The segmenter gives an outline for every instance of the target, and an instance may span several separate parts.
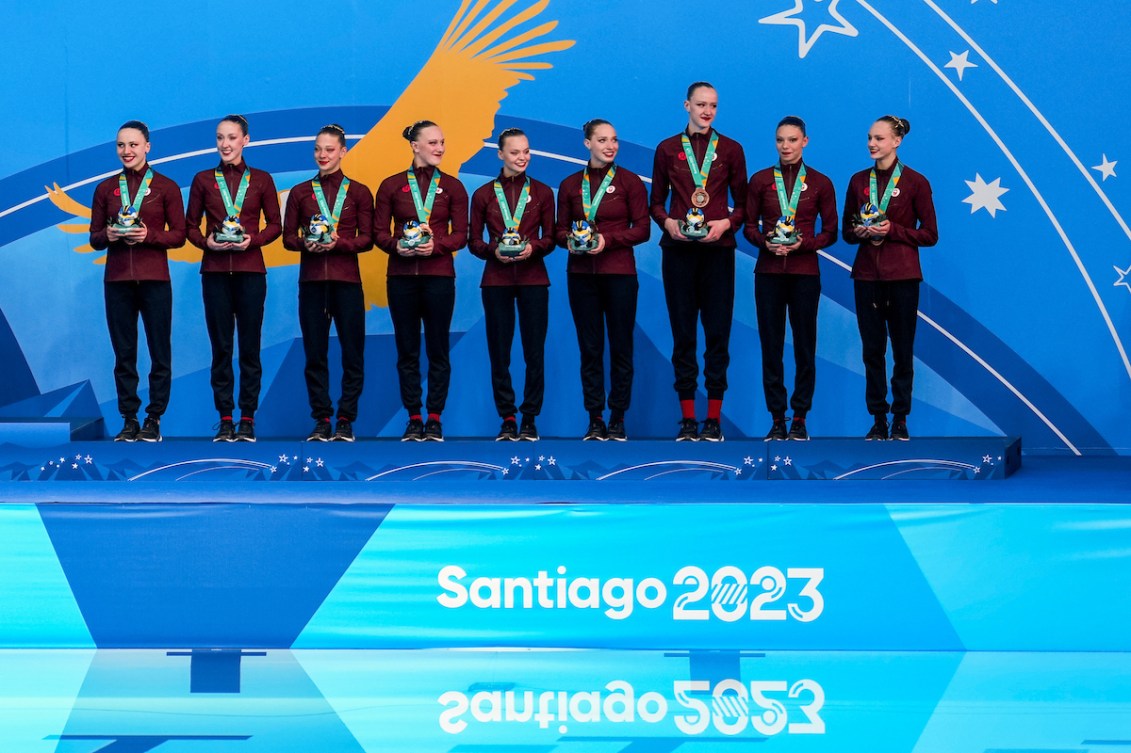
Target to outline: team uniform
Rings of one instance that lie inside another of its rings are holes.
[[[885,211],[891,226],[889,234],[878,243],[856,237],[851,226],[862,205],[870,201],[870,168],[859,172],[851,178],[846,194],[842,222],[842,235],[845,242],[859,246],[852,268],[858,324],[862,342],[866,382],[866,402],[869,414],[886,419],[889,407],[897,422],[911,412],[913,376],[913,348],[922,275],[918,249],[935,245],[939,237],[930,184],[924,176],[902,165],[901,176]],[[894,167],[888,170],[875,169],[878,194],[883,194],[892,178]],[[893,356],[890,405],[887,399],[886,370],[886,351],[889,338]]]
[[[647,192],[640,177],[625,168],[616,166],[614,175],[597,208],[593,223],[604,240],[604,247],[600,254],[570,254],[567,265],[567,281],[570,306],[576,329],[581,361],[580,371],[585,409],[588,413],[596,439],[603,439],[603,414],[606,404],[604,373],[604,346],[607,332],[610,354],[610,388],[607,396],[611,425],[621,424],[630,406],[634,373],[633,340],[639,287],[633,247],[648,240],[650,234]],[[582,195],[583,178],[588,174],[591,192],[596,192],[612,167],[588,167],[568,177],[559,186],[556,241],[565,248],[572,222],[585,219]]]
[[[107,250],[104,278],[105,308],[109,334],[115,358],[114,375],[119,413],[128,421],[136,419],[141,403],[137,391],[139,380],[137,365],[137,322],[140,315],[145,332],[151,364],[149,376],[149,401],[146,407],[147,416],[159,422],[168,405],[171,383],[171,337],[172,297],[167,251],[185,243],[185,217],[180,188],[169,177],[153,172],[149,186],[143,188],[144,177],[151,168],[146,164],[137,170],[128,169],[101,182],[95,189],[91,208],[90,243],[95,250]],[[144,191],[138,215],[147,232],[144,240],[132,245],[123,240],[110,241],[106,229],[122,208],[120,174],[125,176],[128,192],[127,200],[131,205],[139,190]],[[159,431],[152,439],[160,439]]]
[[[396,251],[406,222],[418,218],[405,170],[384,179],[377,192],[373,231],[376,245],[389,256],[387,294],[398,357],[397,366],[402,404],[411,416],[419,417],[423,405],[430,416],[439,416],[445,408],[450,380],[449,334],[455,299],[455,272],[453,254],[468,243],[468,198],[464,186],[454,177],[442,172],[428,223],[433,232],[434,249],[429,256],[403,256]],[[422,322],[428,365],[428,395],[424,403],[420,366],[420,334]],[[414,177],[423,194],[431,183],[436,167],[412,167]]]
[[[238,333],[240,383],[238,405],[242,420],[250,422],[258,408],[262,373],[260,357],[261,335],[267,284],[262,247],[277,239],[282,231],[282,220],[275,183],[269,173],[245,166],[242,161],[234,165],[221,163],[218,168],[201,171],[194,177],[190,190],[186,219],[188,240],[203,251],[200,270],[205,319],[212,348],[211,382],[216,410],[230,421],[235,407],[233,358],[234,336]],[[244,173],[248,172],[249,180],[239,214],[240,224],[251,241],[245,250],[212,250],[205,240],[219,229],[228,213],[216,176],[216,169],[221,172],[230,196],[237,197]]]
[[[327,252],[313,252],[306,249],[300,229],[305,230],[312,216],[322,213],[314,189],[313,180],[307,180],[291,188],[284,213],[283,242],[286,249],[300,253],[299,291],[299,318],[306,362],[305,376],[312,418],[327,425],[334,412],[329,390],[328,348],[330,327],[333,321],[340,344],[343,370],[337,416],[351,423],[356,420],[364,379],[364,346],[365,340],[364,297],[357,255],[372,249],[373,197],[369,187],[350,179],[336,228],[338,237],[335,247]],[[334,207],[345,177],[339,169],[319,179],[327,206]]]
[[[818,251],[832,245],[837,239],[838,223],[834,186],[826,176],[799,161],[795,164],[775,166],[758,171],[751,177],[746,202],[745,237],[757,248],[759,253],[755,269],[755,302],[762,357],[762,376],[766,405],[775,422],[784,421],[787,405],[791,408],[795,419],[804,419],[811,407],[815,384],[815,365],[818,305],[821,289]],[[801,236],[800,247],[783,257],[766,250],[765,239],[773,236],[776,223],[783,213],[774,170],[780,171],[785,196],[793,197],[802,166],[805,170],[794,217],[795,231]],[[784,383],[783,359],[787,317],[792,335],[795,365],[794,390],[790,398]]]
[[[747,185],[746,163],[742,147],[734,140],[720,134],[705,187],[710,199],[702,209],[707,221],[730,219],[731,228],[713,243],[674,240],[665,230],[661,239],[663,280],[673,338],[672,362],[675,374],[674,387],[681,402],[693,401],[698,384],[697,327],[701,319],[705,337],[704,384],[709,402],[708,419],[716,421],[727,386],[727,369],[729,365],[729,339],[733,314],[736,235],[744,220]],[[650,204],[651,217],[662,229],[668,217],[682,222],[691,204],[696,187],[680,136],[687,136],[697,164],[705,169],[704,160],[711,139],[717,132],[712,128],[706,133],[684,133],[661,141],[655,152]],[[728,191],[734,208],[728,207]]]
[[[511,353],[517,314],[525,364],[525,379],[522,404],[517,409],[522,414],[524,427],[532,427],[534,418],[540,414],[544,395],[544,348],[548,327],[550,281],[543,258],[554,250],[554,199],[552,190],[543,183],[529,178],[529,195],[526,199],[527,175],[523,173],[512,177],[502,175],[476,190],[471,197],[469,251],[485,261],[481,284],[494,403],[499,416],[504,419],[513,418],[516,413],[516,398],[510,375]],[[496,247],[506,225],[495,190],[495,182],[500,185],[512,218],[519,209],[519,201],[526,201],[517,230],[520,236],[532,246],[532,256],[524,261],[505,263],[496,258]]]

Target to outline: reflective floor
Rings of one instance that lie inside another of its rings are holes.
[[[759,750],[948,753],[1081,753],[1088,751],[1131,753],[1131,654],[742,652],[688,651],[212,651],[0,651],[0,753],[208,753],[379,751],[474,753],[648,753]]]

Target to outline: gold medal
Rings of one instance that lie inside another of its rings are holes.
[[[708,193],[704,188],[700,187],[695,190],[692,194],[691,199],[693,206],[700,208],[706,207],[710,198]]]

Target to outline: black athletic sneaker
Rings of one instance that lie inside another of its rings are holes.
[[[443,442],[444,439],[441,422],[437,419],[430,418],[424,425],[423,436],[423,441],[430,441]]]
[[[765,441],[778,440],[785,440],[788,436],[786,422],[784,418],[773,420],[771,428],[765,437]]]
[[[242,418],[239,423],[235,437],[235,441],[256,443],[256,435],[254,427],[254,421],[249,418]]]
[[[586,434],[582,437],[583,441],[604,441],[608,439],[608,429],[605,422],[602,417],[598,416],[591,419]]]
[[[160,419],[153,416],[147,416],[137,437],[138,441],[154,443],[163,441],[160,430]]]
[[[410,418],[406,425],[406,428],[402,436],[401,441],[424,441],[425,428],[423,422],[418,418]]]
[[[876,440],[886,440],[889,438],[888,429],[888,423],[885,416],[877,415],[872,427],[864,438],[869,441]]]
[[[675,441],[698,441],[700,437],[698,429],[698,422],[693,418],[685,418],[680,421],[680,428]]]
[[[213,442],[231,442],[235,441],[235,428],[234,424],[230,418],[226,419],[221,419],[219,423],[217,432],[213,438]]]
[[[125,418],[123,427],[113,440],[116,442],[136,442],[140,431],[140,426],[136,418]]]
[[[524,417],[522,421],[518,436],[519,440],[526,441],[538,441],[540,436],[533,417]]]
[[[627,441],[627,436],[623,419],[611,420],[608,426],[607,434],[607,438],[611,441],[623,442]]]
[[[355,439],[351,421],[340,416],[337,420],[333,436],[331,441],[353,442]]]
[[[897,418],[892,422],[890,437],[892,440],[909,441],[910,437],[907,428],[906,419]]]
[[[703,422],[699,435],[700,440],[711,442],[721,442],[725,440],[722,432],[720,423],[718,419],[707,418]]]
[[[518,441],[518,426],[515,420],[510,418],[504,420],[501,425],[500,429],[495,441]]]
[[[332,434],[332,430],[330,422],[328,418],[317,419],[315,424],[305,441],[312,442],[314,441],[325,442],[331,441]]]
[[[788,440],[801,441],[808,441],[810,438],[806,425],[805,419],[800,417],[795,416],[792,421],[788,436]]]

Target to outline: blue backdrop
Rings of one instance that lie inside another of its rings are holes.
[[[614,121],[622,141],[621,163],[647,177],[653,145],[684,126],[683,95],[690,80],[710,79],[720,92],[719,130],[744,143],[750,172],[774,162],[773,127],[784,114],[799,114],[810,124],[806,160],[833,178],[841,198],[849,175],[868,165],[865,136],[872,119],[891,111],[914,124],[900,157],[932,180],[942,239],[925,252],[913,431],[918,434],[1022,434],[1028,450],[1082,453],[1131,452],[1128,410],[1131,249],[1121,157],[1128,152],[1129,50],[1120,43],[1131,24],[1120,0],[1097,0],[1082,8],[1048,0],[756,0],[688,14],[686,4],[655,0],[644,14],[635,2],[471,3],[331,3],[320,8],[285,0],[247,22],[159,0],[132,26],[120,29],[102,8],[64,0],[11,8],[8,70],[2,82],[9,149],[0,155],[0,309],[3,416],[103,414],[116,425],[111,353],[102,314],[100,255],[83,246],[93,185],[118,167],[112,141],[121,121],[140,117],[152,127],[152,162],[187,189],[192,174],[215,163],[214,122],[229,111],[247,113],[253,127],[247,162],[272,171],[281,190],[311,174],[311,136],[327,121],[341,122],[371,164],[409,161],[399,128],[421,116],[443,124],[451,148],[445,167],[474,189],[498,170],[494,148],[478,146],[511,124],[526,128],[537,154],[529,172],[555,187],[584,154],[578,125],[596,115]],[[868,424],[848,268],[854,251],[840,242],[824,254],[814,434],[857,436]],[[296,311],[296,259],[272,255],[264,339],[265,385],[260,433],[299,436],[308,425]],[[634,436],[671,436],[678,413],[671,387],[670,341],[654,238],[637,250],[641,289],[637,334],[637,381],[628,430]],[[173,254],[175,382],[165,433],[204,436],[214,420],[196,259],[192,248]],[[482,262],[461,253],[453,334],[453,388],[445,425],[450,435],[493,435],[495,429],[478,286]],[[741,247],[726,424],[732,435],[760,435],[766,427],[752,296],[753,248]],[[551,255],[551,327],[543,434],[572,436],[584,431],[575,337],[565,298],[563,252]],[[363,434],[398,435],[404,418],[396,397],[391,328],[377,273],[367,277],[367,378],[358,430]]]

